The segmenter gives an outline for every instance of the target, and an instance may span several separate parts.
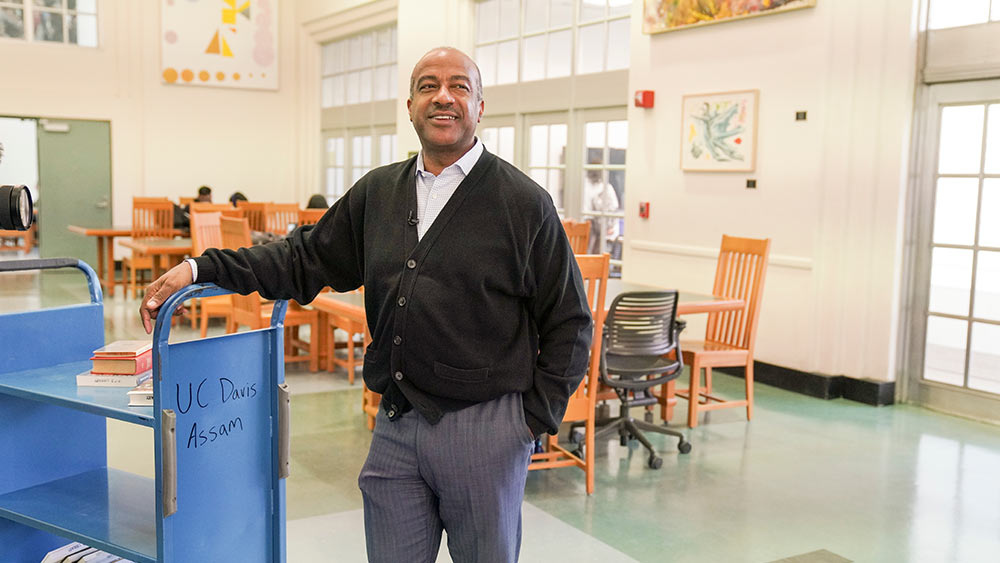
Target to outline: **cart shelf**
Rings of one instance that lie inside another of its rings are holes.
[[[154,427],[153,407],[128,407],[127,387],[77,387],[75,375],[89,371],[91,365],[90,361],[77,361],[0,375],[0,393],[60,406],[148,427]]]
[[[156,539],[154,491],[154,480],[114,469],[97,469],[0,495],[0,516],[36,528],[112,553],[139,563],[155,563]]]

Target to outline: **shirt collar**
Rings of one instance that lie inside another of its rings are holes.
[[[454,163],[445,169],[453,167],[457,165],[462,172],[466,177],[478,161],[485,148],[478,138],[474,138],[475,140],[474,145],[461,157]],[[418,175],[426,172],[423,159],[422,150],[417,154],[416,172]]]

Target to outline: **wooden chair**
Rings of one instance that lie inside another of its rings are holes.
[[[179,205],[182,207],[189,205],[197,201],[197,197],[189,197],[179,196],[178,199]]]
[[[229,203],[219,203],[193,202],[190,207],[190,213],[192,214],[196,212],[218,212],[227,217],[236,218],[241,218],[245,216],[244,210],[232,207]]]
[[[207,248],[223,248],[221,228],[221,213],[217,211],[197,211],[193,205],[190,215],[190,227],[192,242],[192,256],[200,256]],[[227,328],[230,324],[233,307],[231,295],[224,295],[193,299],[190,307],[191,325],[194,329],[200,322],[200,336],[204,339],[207,335],[208,318],[225,318]]]
[[[297,203],[285,204],[269,203],[265,205],[265,226],[264,231],[274,234],[283,236],[289,234],[289,225],[297,225],[299,222],[299,216],[300,210]]]
[[[547,452],[532,454],[528,470],[536,470],[572,466],[582,468],[585,473],[587,495],[592,494],[594,489],[595,439],[595,414],[600,378],[600,357],[604,323],[606,286],[609,274],[609,253],[600,255],[577,255],[577,259],[587,291],[587,297],[594,320],[594,331],[590,355],[590,362],[587,374],[568,402],[563,423],[582,423],[585,429],[582,453],[579,446],[573,452],[559,444],[558,436],[549,436],[547,440]]]
[[[30,252],[35,243],[35,232],[38,224],[33,223],[26,231],[0,230],[0,251],[20,251],[26,254]]]
[[[688,427],[697,427],[699,412],[734,407],[745,407],[748,421],[752,418],[753,400],[753,352],[771,239],[752,239],[732,237],[723,235],[712,294],[738,298],[745,302],[744,308],[736,311],[709,314],[705,339],[701,341],[682,340],[681,346],[684,360],[690,367],[690,385],[688,389],[675,390],[674,394],[689,401]],[[728,400],[712,395],[712,370],[716,367],[745,367],[745,400]],[[661,395],[661,417],[668,421],[672,414],[667,391]],[[705,370],[705,385],[701,386],[701,369]]]
[[[266,202],[259,202],[237,201],[237,208],[243,210],[246,218],[248,219],[251,231],[257,231],[262,232],[266,230],[265,211],[265,206],[269,204]]]
[[[354,385],[356,367],[363,365],[364,352],[370,341],[370,336],[368,335],[366,322],[345,317],[327,312],[327,326],[323,330],[330,330],[327,345],[326,355],[327,363],[325,367],[325,371],[333,371],[337,365],[344,367],[348,375],[349,384]],[[335,333],[339,329],[347,333],[346,343],[340,344],[335,341]],[[342,347],[346,350],[346,358],[336,357],[335,350]],[[362,335],[362,342],[360,346],[355,343],[355,335]],[[363,292],[363,288],[356,291]]]
[[[314,346],[312,342],[318,342],[318,312],[304,308],[290,300],[284,321],[285,362],[309,362],[309,371],[318,372],[318,346]],[[259,294],[255,292],[247,296],[236,294],[230,295],[233,304],[233,308],[227,332],[236,332],[239,326],[247,326],[252,330],[262,329],[270,326],[273,303],[263,303]],[[220,217],[223,248],[234,249],[251,246],[251,235],[247,219]],[[298,326],[311,325],[311,343],[298,339]],[[298,351],[305,351],[306,355],[299,355]]]
[[[309,225],[316,224],[320,219],[326,213],[327,209],[311,208],[313,209],[303,209],[299,211],[299,225]]]
[[[157,237],[169,238],[173,236],[173,203],[166,198],[133,197],[132,238]],[[123,279],[128,278],[128,289],[133,299],[137,296],[137,285],[148,283],[141,276],[137,278],[137,270],[152,270],[153,266],[152,257],[133,252],[130,256],[125,256],[122,260]]]
[[[586,254],[588,250],[590,230],[590,222],[584,221],[575,221],[571,219],[562,220],[562,224],[565,230],[574,254]]]

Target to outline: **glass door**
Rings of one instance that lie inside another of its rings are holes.
[[[922,168],[913,219],[917,220],[913,301],[907,363],[908,399],[971,417],[996,419],[1000,401],[1000,81],[935,85],[928,89],[923,145],[921,151]]]

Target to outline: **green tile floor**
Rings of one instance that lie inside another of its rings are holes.
[[[843,400],[821,401],[758,384],[754,421],[747,423],[739,410],[713,412],[689,435],[695,449],[687,456],[678,455],[673,438],[650,436],[664,458],[662,470],[647,469],[642,449],[622,447],[615,441],[599,446],[596,493],[586,496],[582,471],[571,468],[529,473],[525,500],[522,561],[769,562],[787,558],[794,561],[925,562],[1000,562],[1000,428],[905,405],[877,408]],[[310,374],[297,365],[285,371],[293,394],[292,472],[287,485],[288,561],[365,561],[361,501],[356,481],[370,439],[360,409],[360,389],[347,385],[344,372]],[[76,274],[0,274],[0,313],[84,301],[87,292]],[[136,312],[138,303],[119,294],[105,302],[106,340],[144,337]],[[719,374],[716,385],[722,395],[740,393],[742,381]],[[173,338],[184,340],[197,336],[186,324],[172,331]],[[148,438],[115,432],[110,435],[121,442]],[[222,325],[212,325],[210,334],[222,333]],[[674,416],[684,421],[683,407]],[[450,561],[444,549],[440,561]]]

